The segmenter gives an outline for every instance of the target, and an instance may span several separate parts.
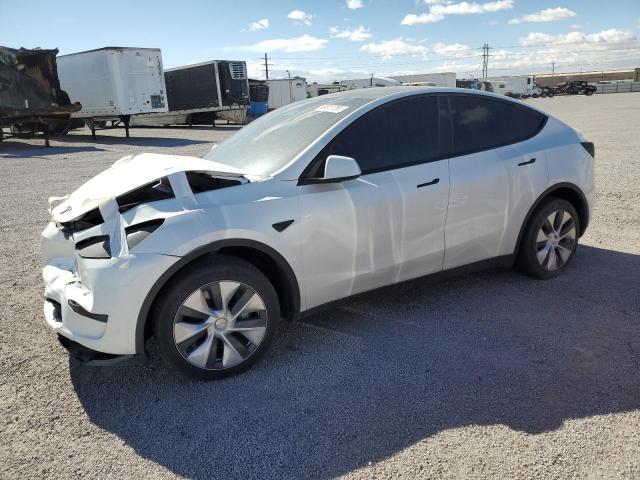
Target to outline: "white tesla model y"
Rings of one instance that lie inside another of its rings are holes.
[[[390,87],[365,89],[318,97],[286,106],[260,118],[214,148],[203,158],[143,153],[120,160],[51,208],[51,220],[42,235],[42,250],[46,321],[75,356],[88,360],[143,353],[146,340],[153,336],[162,360],[179,372],[205,380],[240,373],[266,351],[281,319],[294,319],[313,308],[365,291],[434,273],[493,265],[515,265],[532,276],[545,279],[557,275],[569,264],[590,219],[594,198],[594,146],[573,129],[552,116],[521,102],[492,94],[457,89]]]

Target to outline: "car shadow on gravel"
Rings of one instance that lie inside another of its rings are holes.
[[[532,435],[560,428],[565,421],[640,409],[640,255],[581,246],[574,260],[561,277],[550,281],[535,281],[508,269],[484,272],[436,284],[425,279],[371,293],[296,323],[284,325],[274,348],[253,370],[234,378],[212,383],[201,383],[175,377],[155,361],[137,360],[104,369],[71,364],[71,379],[89,418],[99,427],[118,436],[141,456],[189,478],[331,478],[383,459],[447,429],[477,425],[503,425]]]
[[[5,158],[41,158],[45,159],[45,156],[56,155],[62,155],[69,154],[104,151],[104,149],[92,146],[55,146],[52,139],[52,146],[48,147],[19,142],[20,141],[3,141],[0,145],[0,159]]]
[[[79,134],[72,134],[62,137],[56,138],[56,142],[65,143],[85,143],[103,145],[124,145],[146,147],[171,148],[176,147],[182,147],[192,145],[212,143],[212,141],[196,140],[183,138],[163,137],[157,137],[135,136],[127,137],[100,135],[99,131],[96,140],[92,139],[91,135]]]

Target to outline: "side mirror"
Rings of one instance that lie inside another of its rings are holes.
[[[323,180],[326,182],[339,182],[354,179],[361,175],[361,170],[356,160],[350,157],[335,155],[331,155],[326,158]]]
[[[329,155],[325,162],[324,175],[321,177],[302,178],[299,184],[303,185],[314,184],[335,183],[339,183],[343,181],[351,180],[359,177],[362,173],[358,164],[354,158],[337,155]]]

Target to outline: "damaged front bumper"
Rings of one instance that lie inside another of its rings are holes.
[[[75,251],[74,241],[62,232],[54,222],[50,222],[42,234],[42,248],[44,259],[42,273],[45,286],[44,314],[46,321],[54,332],[87,348],[99,352],[116,355],[127,355],[136,354],[136,323],[143,301],[155,282],[180,257],[158,254],[126,254],[106,259],[93,259],[83,258]]]

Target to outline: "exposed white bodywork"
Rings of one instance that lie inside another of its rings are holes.
[[[150,48],[132,48],[108,47],[100,49],[66,55],[57,57],[58,74],[62,89],[66,91],[72,102],[79,101],[82,105],[82,109],[71,116],[78,118],[113,117],[115,116],[168,111],[161,53],[160,49]]]
[[[266,174],[247,160],[245,170],[212,160],[178,156],[147,154],[124,158],[74,192],[52,209],[51,221],[43,233],[42,254],[45,285],[45,317],[54,331],[92,349],[113,354],[141,353],[135,341],[138,318],[144,301],[158,279],[172,266],[199,248],[221,240],[252,241],[278,252],[292,271],[299,288],[300,311],[367,290],[486,259],[513,254],[526,217],[535,201],[552,186],[567,182],[584,193],[590,211],[594,200],[594,158],[580,145],[581,135],[550,115],[542,131],[529,140],[485,151],[362,175],[336,183],[304,183],[299,180],[310,163],[339,132],[370,111],[393,100],[419,94],[458,95],[460,90],[398,87],[328,95],[282,109],[275,125],[265,115],[213,150],[210,157],[221,161],[238,140],[249,153],[265,128],[272,132],[282,123],[286,133],[304,117],[326,122],[317,134],[284,153],[278,168]],[[121,212],[117,200],[126,193],[154,182],[164,177],[172,189],[173,197],[136,205]],[[111,259],[82,258],[77,252],[78,243],[98,235],[108,235]],[[127,227],[158,220],[163,223],[136,247],[128,248]],[[194,171],[231,183],[227,187],[196,192],[187,177]],[[104,222],[76,232],[66,233],[62,228],[98,208]],[[354,171],[345,157],[337,157],[333,171],[351,178]],[[109,316],[107,321],[98,321],[78,312],[77,303],[88,313]],[[274,230],[274,223],[292,219],[291,226],[282,231]],[[519,165],[533,157],[536,163]],[[468,95],[494,95],[469,91]]]
[[[305,78],[295,77],[294,78],[280,79],[272,79],[266,80],[269,87],[268,106],[269,109],[275,109],[307,98],[307,84]]]

